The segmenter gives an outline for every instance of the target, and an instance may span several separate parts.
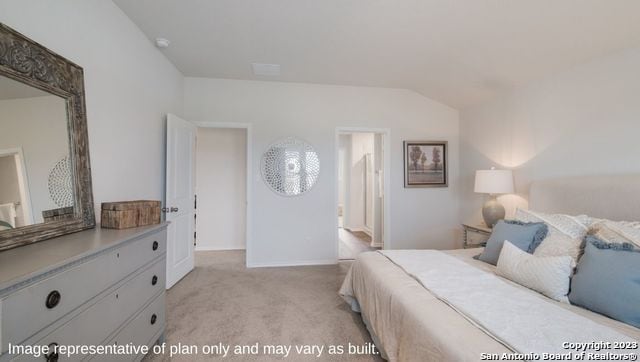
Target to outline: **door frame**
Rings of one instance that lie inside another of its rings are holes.
[[[336,127],[335,131],[334,150],[334,222],[334,236],[335,234],[334,252],[336,261],[339,261],[339,225],[338,221],[339,189],[339,183],[337,169],[339,166],[339,137],[341,134],[362,133],[382,134],[383,152],[384,192],[383,219],[383,249],[392,249],[390,212],[391,198],[391,130],[387,128],[357,127]]]
[[[252,123],[230,122],[193,122],[197,127],[204,128],[235,129],[246,129],[246,189],[245,238],[246,249],[245,250],[245,263],[247,268],[253,268],[252,257],[252,222],[253,188],[252,144]]]

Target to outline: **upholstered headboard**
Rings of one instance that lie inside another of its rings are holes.
[[[640,175],[608,175],[606,176],[594,176],[576,177],[533,182],[530,189],[529,202],[529,208],[536,211],[562,213],[577,215],[582,214],[619,221],[640,221]]]

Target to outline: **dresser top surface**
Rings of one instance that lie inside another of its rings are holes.
[[[114,247],[122,243],[166,228],[167,222],[155,225],[126,229],[103,229],[99,227],[47,240],[0,252],[0,292],[5,289],[51,271],[65,265]]]

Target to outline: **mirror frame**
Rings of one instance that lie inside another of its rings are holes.
[[[0,22],[0,74],[25,84],[61,97],[66,100],[68,130],[74,194],[74,217],[68,220],[61,220],[25,226],[0,232],[0,251],[95,227],[95,221],[89,153],[83,69],[79,66],[3,24]]]

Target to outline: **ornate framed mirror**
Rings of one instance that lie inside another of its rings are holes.
[[[90,228],[95,226],[84,89],[83,69],[77,65],[8,27],[0,22],[0,251]]]

